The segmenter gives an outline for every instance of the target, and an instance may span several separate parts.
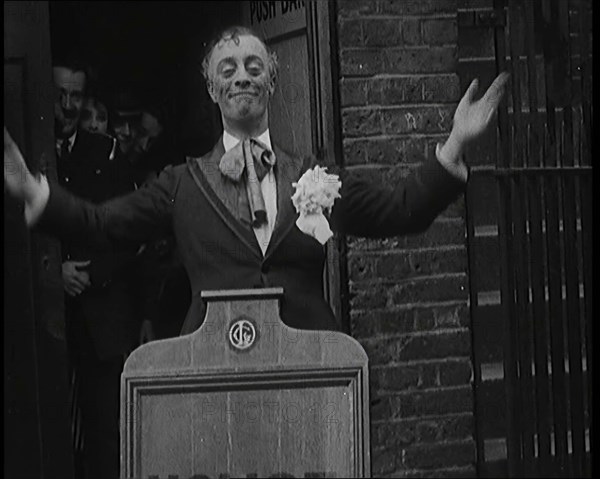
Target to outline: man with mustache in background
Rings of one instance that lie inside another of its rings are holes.
[[[119,464],[118,431],[120,376],[124,362],[124,356],[137,345],[139,322],[136,318],[130,273],[131,265],[135,260],[136,247],[115,246],[100,234],[90,241],[83,241],[67,234],[61,238],[63,287],[65,292],[65,314],[69,360],[74,380],[77,419],[73,423],[83,430],[83,457],[79,458],[79,435],[75,433],[77,467],[83,467],[83,472],[77,471],[77,476],[88,479],[117,477]],[[54,108],[58,182],[67,190],[94,203],[100,203],[135,189],[116,178],[121,178],[120,163],[110,158],[116,140],[105,134],[89,132],[79,126],[85,100],[86,72],[82,62],[74,57],[56,63],[52,69],[56,93]]]

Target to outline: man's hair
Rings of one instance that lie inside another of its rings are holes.
[[[202,73],[210,89],[212,81],[209,72],[209,65],[210,59],[216,46],[223,40],[232,41],[239,45],[239,36],[252,36],[258,39],[264,46],[268,54],[268,63],[267,68],[270,79],[274,86],[277,75],[278,67],[278,61],[276,53],[269,48],[261,36],[254,30],[248,27],[236,25],[225,28],[217,33],[208,44],[202,62]]]
[[[84,60],[82,55],[78,52],[69,52],[62,55],[58,55],[53,61],[53,67],[60,67],[68,69],[75,73],[76,72],[83,72],[86,76],[86,80],[89,75],[89,67],[88,63]]]
[[[83,56],[77,52],[70,52],[64,55],[59,56],[53,60],[52,68],[60,67],[65,68],[74,73],[82,72],[84,75],[84,93],[88,93],[90,89],[90,73],[88,64],[83,60]]]

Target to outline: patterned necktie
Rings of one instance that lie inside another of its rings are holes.
[[[237,184],[243,177],[250,216],[250,222],[255,229],[267,224],[267,214],[265,204],[260,185],[261,182],[275,163],[275,155],[265,144],[255,139],[248,138],[239,142],[235,147],[231,149],[222,156],[219,166],[221,173]]]

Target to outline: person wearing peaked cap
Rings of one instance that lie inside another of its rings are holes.
[[[128,155],[134,144],[134,137],[137,126],[138,126],[141,113],[141,102],[135,92],[135,88],[131,86],[115,86],[109,102],[109,119],[110,117],[109,132],[117,138],[119,155]]]

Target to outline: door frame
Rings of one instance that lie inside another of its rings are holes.
[[[321,162],[335,170],[343,168],[342,130],[340,121],[339,70],[336,14],[337,10],[336,1],[325,1],[310,0],[306,2],[308,47],[313,91],[311,95],[313,122],[313,149]],[[346,237],[336,232],[334,236],[326,245],[327,260],[325,270],[325,295],[343,332],[350,333],[350,325],[348,301],[347,262]]]
[[[21,205],[5,196],[4,217],[6,237],[4,258],[13,265],[4,271],[11,278],[4,290],[13,306],[4,309],[5,346],[9,343],[10,352],[5,354],[5,458],[4,470],[6,477],[74,477],[68,402],[67,356],[62,283],[60,246],[57,240],[26,228]],[[12,97],[12,109],[5,104],[5,124],[27,159],[29,169],[34,172],[43,171],[53,180],[56,176],[53,131],[54,114],[53,109],[54,88],[52,82],[49,10],[48,2],[12,2],[4,2],[4,21],[5,31],[4,58],[5,76],[9,70],[13,84],[5,83],[4,98]]]
[[[315,155],[320,164],[329,167],[333,173],[343,167],[341,126],[340,122],[339,79],[339,64],[337,54],[336,2],[329,1],[308,0],[294,3],[294,10],[288,10],[289,17],[278,25],[277,21],[284,16],[276,6],[277,2],[255,2],[254,20],[257,24],[253,26],[253,11],[249,1],[243,5],[242,24],[247,24],[262,34],[267,45],[295,37],[305,36],[307,42],[308,64],[309,102],[311,143],[309,151]],[[350,326],[348,310],[348,295],[346,265],[346,244],[345,237],[336,233],[326,245],[326,263],[323,274],[324,295],[331,307],[341,330],[349,334]],[[305,20],[297,15],[300,8],[304,9]]]

